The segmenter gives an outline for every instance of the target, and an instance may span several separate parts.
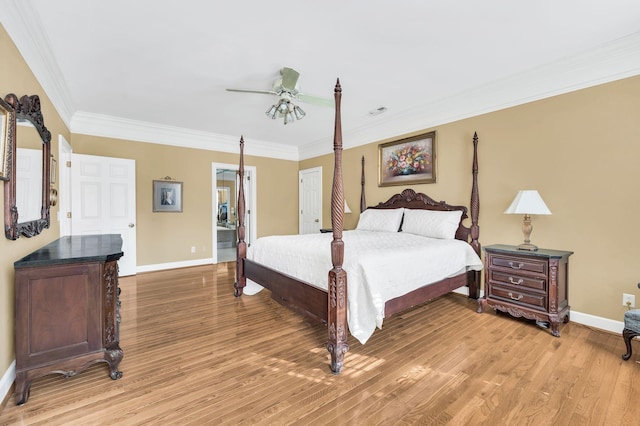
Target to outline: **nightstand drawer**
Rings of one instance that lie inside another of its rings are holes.
[[[489,297],[495,299],[507,301],[514,305],[526,306],[527,307],[542,311],[546,311],[547,305],[547,298],[546,293],[544,294],[533,293],[524,291],[520,291],[520,289],[505,286],[495,285],[491,285],[489,292]]]
[[[512,285],[525,287],[539,291],[546,292],[546,281],[545,277],[528,276],[520,274],[510,273],[489,269],[488,272],[489,276],[488,279],[494,283],[503,283]]]
[[[547,276],[548,271],[548,263],[544,260],[540,260],[529,258],[523,258],[507,256],[493,255],[490,263],[489,268],[495,267],[504,268],[515,271],[526,272],[530,272]]]

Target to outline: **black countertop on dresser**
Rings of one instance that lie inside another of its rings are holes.
[[[52,242],[15,262],[13,267],[20,268],[71,263],[75,263],[85,261],[105,261],[116,260],[123,256],[122,247],[123,242],[120,234],[102,234],[99,235],[66,236]]]
[[[539,249],[534,251],[524,250],[519,250],[517,246],[500,244],[495,244],[493,245],[489,245],[484,247],[485,251],[486,249],[496,252],[501,252],[506,254],[517,255],[536,256],[540,257],[555,258],[559,258],[568,257],[574,253],[571,251],[556,250],[539,248]]]

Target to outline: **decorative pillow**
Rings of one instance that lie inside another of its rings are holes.
[[[404,220],[401,231],[405,232],[433,238],[448,239],[454,239],[458,227],[460,222],[462,211],[458,210],[454,211],[439,211],[411,209],[404,209]]]
[[[398,209],[367,209],[360,214],[359,220],[356,229],[359,230],[389,232],[398,232],[401,224],[404,210],[402,207]]]

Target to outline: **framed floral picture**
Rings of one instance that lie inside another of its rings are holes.
[[[379,145],[379,186],[405,185],[436,182],[436,132],[432,131],[427,133],[411,137],[385,143]]]

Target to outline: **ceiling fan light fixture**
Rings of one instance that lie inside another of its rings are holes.
[[[287,114],[285,113],[290,112],[290,106],[289,101],[285,99],[281,99],[277,105],[278,112],[282,114]]]
[[[265,113],[269,118],[274,119],[277,117],[283,117],[285,125],[296,120],[302,119],[306,114],[299,106],[292,104],[290,100],[286,98],[281,98],[277,104],[271,106]]]
[[[285,113],[284,118],[284,123],[285,125],[289,123],[294,121],[294,117],[291,111],[289,111]]]
[[[276,105],[272,105],[265,113],[269,118],[274,119],[276,118],[278,110],[277,109]]]
[[[293,110],[297,120],[301,120],[306,114],[299,106],[295,105],[294,106]]]

